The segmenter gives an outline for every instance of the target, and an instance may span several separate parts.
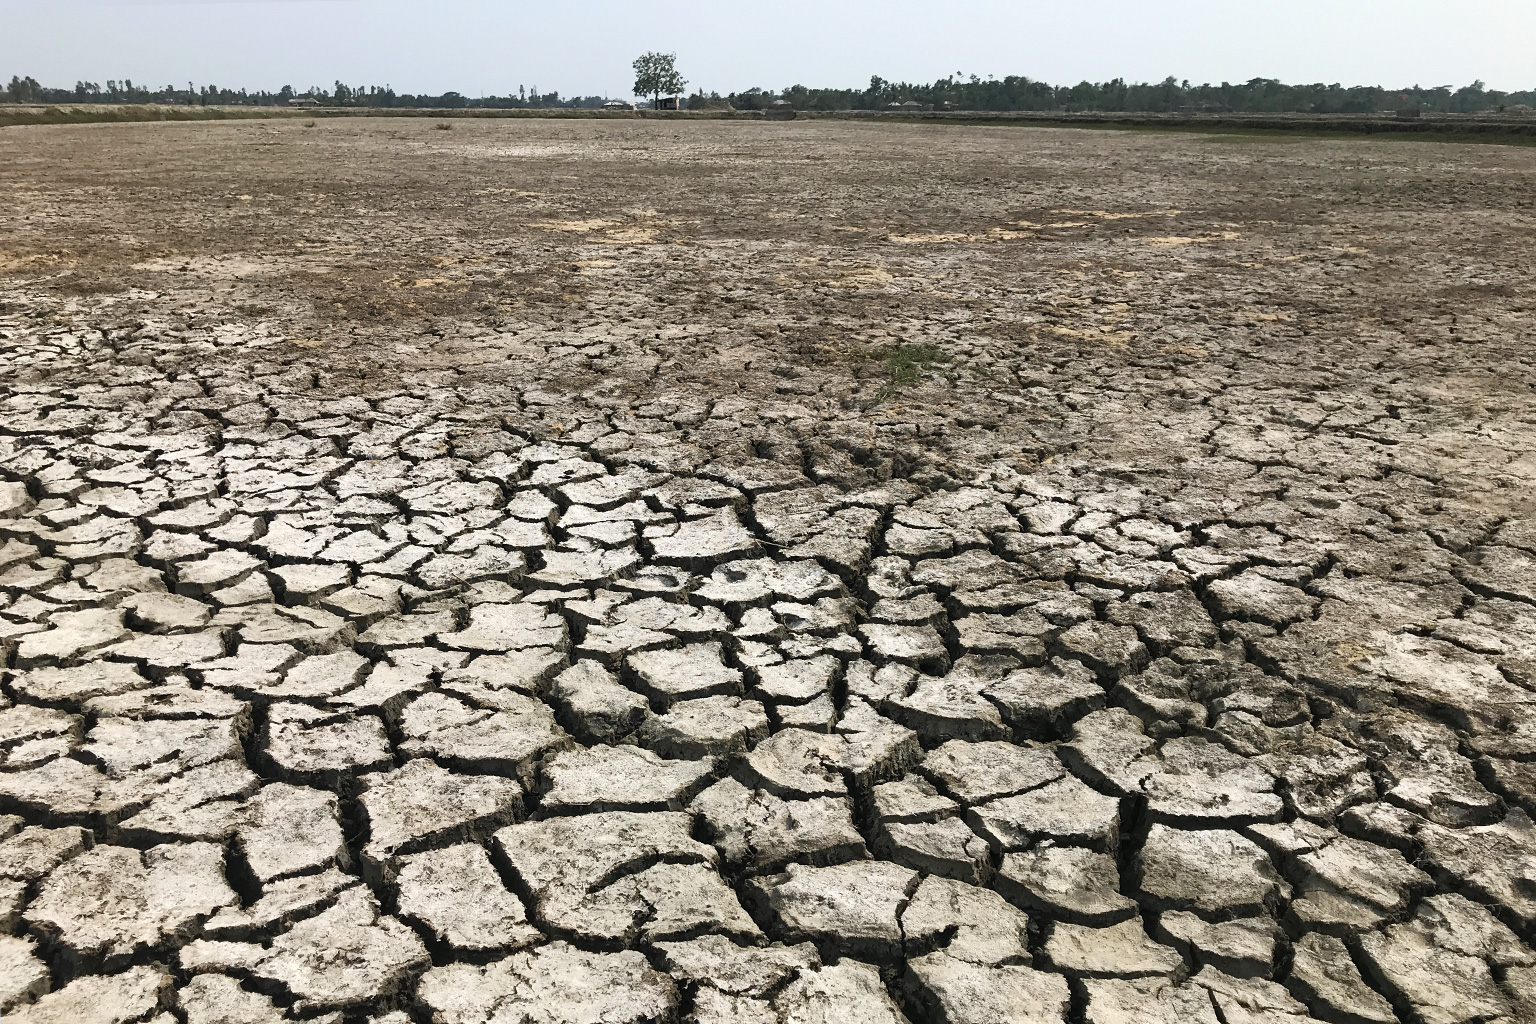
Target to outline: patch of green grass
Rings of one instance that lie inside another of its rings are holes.
[[[921,379],[923,369],[932,363],[947,361],[947,357],[936,347],[928,345],[899,345],[885,351],[884,360],[892,383],[898,385],[916,383]]]
[[[925,372],[932,364],[947,362],[949,357],[936,347],[923,344],[911,345],[903,344],[879,350],[870,354],[882,358],[888,378],[877,397],[882,401],[898,392],[902,387],[919,383],[923,379]]]

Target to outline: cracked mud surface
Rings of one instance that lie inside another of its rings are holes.
[[[23,1022],[889,1022],[1515,1022],[1536,1013],[1536,546],[1529,154],[1495,147],[830,124],[430,123],[382,121],[9,128],[0,144],[0,1013]],[[941,357],[894,385],[884,358],[901,345]]]

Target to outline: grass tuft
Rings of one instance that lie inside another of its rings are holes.
[[[947,361],[947,357],[938,348],[928,345],[899,345],[885,351],[884,359],[892,384],[897,386],[916,383],[922,378],[923,370],[932,363]]]
[[[936,347],[924,344],[912,345],[903,344],[878,350],[870,354],[883,358],[888,377],[887,382],[877,395],[877,401],[883,401],[897,393],[902,387],[919,383],[923,379],[925,371],[933,364],[947,362],[949,357]]]

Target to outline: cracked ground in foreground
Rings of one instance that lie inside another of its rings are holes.
[[[1536,1020],[1536,547],[1529,150],[1442,144],[903,126],[379,120],[6,128],[0,154],[0,1013],[27,1024],[766,1022],[1461,1024]]]

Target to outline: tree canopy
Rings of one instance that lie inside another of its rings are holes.
[[[1269,79],[1199,85],[1170,78],[1153,84],[1118,80],[1062,86],[1015,75],[1000,79],[956,75],[928,83],[895,82],[874,76],[867,89],[810,88],[798,84],[776,91],[757,88],[721,95],[698,93],[688,98],[689,108],[726,107],[761,109],[785,106],[806,110],[876,110],[909,103],[941,110],[1368,114],[1408,110],[1460,113],[1536,107],[1536,90],[1506,92],[1490,89],[1481,81],[1456,89],[1447,86],[1395,88],[1330,84],[1287,84]],[[71,88],[48,87],[29,76],[11,76],[8,83],[0,77],[0,103],[180,104],[274,106],[305,96],[327,106],[372,107],[497,108],[601,107],[607,96],[566,96],[521,85],[515,94],[472,97],[451,91],[436,96],[398,93],[392,88],[335,83],[334,90],[316,86],[300,91],[286,85],[280,91],[251,91],[214,86],[147,86],[130,81],[78,82]],[[681,94],[687,83],[676,72],[675,55],[650,53],[637,60],[635,94],[656,98]]]
[[[991,111],[1047,111],[1366,114],[1407,109],[1456,113],[1500,109],[1507,105],[1536,105],[1536,91],[1508,93],[1488,89],[1481,80],[1456,91],[1447,86],[1389,89],[1376,86],[1345,86],[1338,84],[1288,84],[1260,77],[1243,83],[1195,84],[1170,78],[1154,83],[1131,83],[1123,79],[1059,86],[1017,75],[998,79],[955,75],[929,83],[894,82],[873,76],[867,89],[824,89],[794,85],[777,92],[753,88],[718,98],[738,109],[762,109],[780,102],[801,110],[876,110],[908,102],[940,109]],[[711,97],[690,97],[689,106],[708,105]]]
[[[657,102],[662,95],[672,96],[680,95],[688,84],[676,69],[676,54],[649,52],[634,60],[633,67],[636,76],[633,93],[638,96],[650,96]]]

